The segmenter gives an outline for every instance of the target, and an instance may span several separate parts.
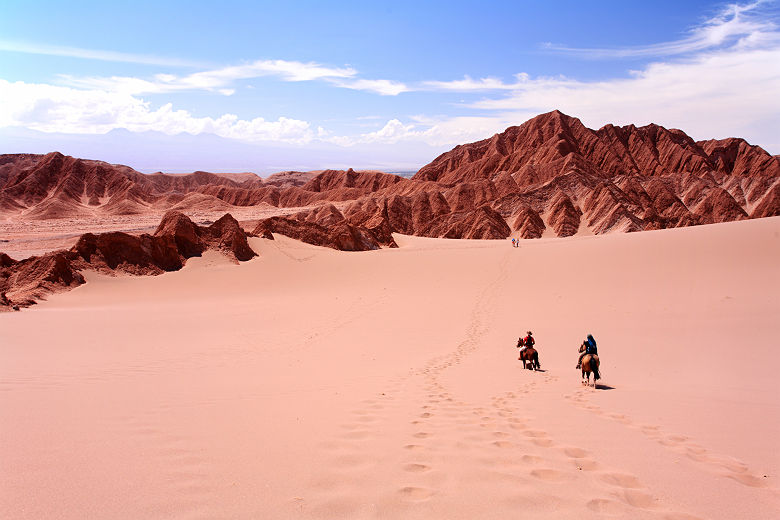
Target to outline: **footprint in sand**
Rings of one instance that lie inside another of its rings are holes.
[[[431,471],[431,467],[425,464],[419,463],[408,463],[403,466],[404,471],[415,473],[423,473]]]
[[[501,448],[510,448],[514,446],[515,446],[515,444],[508,441],[493,441],[491,444],[496,447]]]
[[[632,475],[619,473],[605,473],[600,476],[600,480],[615,487],[636,489],[644,487],[636,477]]]
[[[578,470],[583,471],[593,471],[599,469],[600,466],[599,463],[592,459],[586,458],[580,459],[572,459],[572,462]]]
[[[435,492],[433,490],[426,488],[411,486],[406,486],[399,489],[399,493],[404,500],[417,502],[426,500],[433,496]]]
[[[571,458],[581,459],[588,456],[590,453],[583,449],[575,447],[563,447],[562,450],[564,454]]]
[[[553,469],[543,468],[539,468],[530,471],[530,474],[534,477],[541,480],[551,482],[558,482],[566,479],[567,475],[560,471]]]
[[[540,457],[533,455],[523,455],[520,460],[524,463],[532,465],[536,465],[540,464],[544,462],[544,459]]]
[[[766,487],[767,483],[763,479],[756,476],[744,473],[733,473],[725,475],[732,479],[746,486],[759,488],[760,487]]]
[[[586,503],[586,507],[590,510],[597,513],[607,515],[623,515],[628,513],[629,509],[622,503],[608,499],[592,499]]]
[[[642,491],[634,489],[624,489],[619,493],[618,497],[630,506],[640,509],[650,509],[657,506],[657,499],[651,495]]]

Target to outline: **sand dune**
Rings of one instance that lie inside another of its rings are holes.
[[[780,217],[660,231],[524,241],[518,250],[505,241],[430,239],[395,235],[399,248],[348,254],[279,237],[275,240],[249,239],[259,257],[237,266],[213,251],[189,260],[183,270],[151,278],[109,277],[87,272],[89,283],[24,312],[0,314],[0,517],[14,519],[65,518],[613,518],[692,519],[777,518],[780,513],[777,442],[780,437],[780,410],[775,383],[778,360],[776,319],[780,312]],[[597,338],[603,363],[604,389],[582,388],[575,366],[578,343],[590,332]],[[523,371],[516,359],[516,337],[530,327],[537,339],[543,372]]]

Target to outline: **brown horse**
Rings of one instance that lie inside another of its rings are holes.
[[[582,384],[590,386],[590,375],[592,372],[594,377],[593,384],[594,388],[597,382],[600,378],[599,368],[600,362],[598,355],[594,354],[586,354],[582,359],[581,363],[582,377]],[[581,353],[585,351],[585,346],[581,345],[579,352]]]
[[[520,353],[520,355],[518,359],[523,361],[523,367],[529,369],[536,370],[540,370],[540,364],[538,358],[538,352],[532,347],[528,347]]]

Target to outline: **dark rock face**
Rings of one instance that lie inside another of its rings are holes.
[[[513,230],[518,231],[521,238],[528,239],[540,238],[546,227],[541,217],[531,208],[527,206],[520,208],[514,217]]]
[[[14,306],[25,306],[30,305],[48,293],[75,287],[85,282],[83,276],[75,270],[72,264],[72,256],[66,251],[56,251],[37,257],[32,257],[19,261],[3,262],[4,266],[0,270],[0,304],[7,310]]]
[[[146,234],[138,236],[120,232],[111,232],[95,235],[90,233],[82,235],[71,251],[76,253],[83,263],[82,267],[105,271],[120,271],[138,275],[159,274],[165,271],[172,271],[180,269],[183,265],[182,258],[172,237],[168,235],[159,237]]]
[[[194,256],[199,256],[205,248],[199,236],[199,228],[185,215],[177,211],[169,211],[163,217],[160,223],[154,233],[155,237],[164,236],[171,236],[175,242],[178,252],[186,258]]]
[[[228,255],[232,256],[239,261],[246,261],[258,255],[251,248],[248,243],[246,234],[239,224],[238,221],[229,214],[226,214],[207,228],[197,227],[206,249],[217,249]]]
[[[54,252],[20,261],[16,261],[0,252],[0,307],[8,308],[14,305],[28,306],[49,293],[69,289],[85,282],[81,270],[95,270],[111,273],[121,272],[136,275],[155,275],[163,272],[181,269],[187,258],[200,255],[204,250],[215,249],[238,261],[248,260],[257,255],[248,244],[246,235],[235,219],[227,214],[209,227],[199,227],[183,214],[170,211],[162,220],[154,235],[144,234],[138,236],[120,232],[81,235],[73,249]]]
[[[252,234],[269,238],[273,238],[272,233],[278,233],[310,244],[327,247],[343,251],[362,251],[375,250],[381,248],[383,244],[373,232],[363,227],[350,224],[345,220],[326,226],[302,219],[282,217],[273,217],[259,221]],[[391,247],[398,247],[393,240]]]

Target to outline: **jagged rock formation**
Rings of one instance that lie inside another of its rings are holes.
[[[49,293],[72,288],[85,282],[79,271],[90,270],[112,273],[120,272],[137,275],[153,275],[180,269],[188,258],[202,254],[205,250],[214,249],[238,261],[248,260],[257,255],[247,243],[247,236],[234,218],[229,213],[208,227],[198,226],[182,213],[171,211],[166,214],[154,235],[144,234],[138,236],[120,232],[82,235],[71,249],[52,252],[42,256],[16,261],[0,252],[0,310],[15,306],[28,306]]]
[[[233,207],[265,204],[280,208],[305,208],[301,213],[269,224],[278,234],[282,228],[306,241],[339,248],[367,247],[359,238],[337,240],[291,220],[339,229],[339,233],[370,233],[379,245],[393,245],[392,233],[454,238],[532,238],[660,229],[780,215],[780,158],[737,138],[696,142],[682,131],[651,124],[643,127],[607,125],[598,130],[588,129],[577,119],[555,111],[534,118],[483,141],[457,146],[421,169],[412,179],[371,171],[282,172],[263,180],[242,174],[222,175],[201,172],[185,175],[143,175],[127,167],[65,157],[60,154],[0,156],[0,214],[25,219],[134,214],[172,209],[229,211]]]
[[[382,244],[373,233],[365,228],[348,224],[345,220],[325,226],[320,224],[302,219],[291,218],[278,216],[259,221],[252,234],[266,238],[273,239],[273,233],[281,234],[310,244],[327,247],[343,251],[364,251],[380,249]],[[397,247],[394,241],[389,246]]]

